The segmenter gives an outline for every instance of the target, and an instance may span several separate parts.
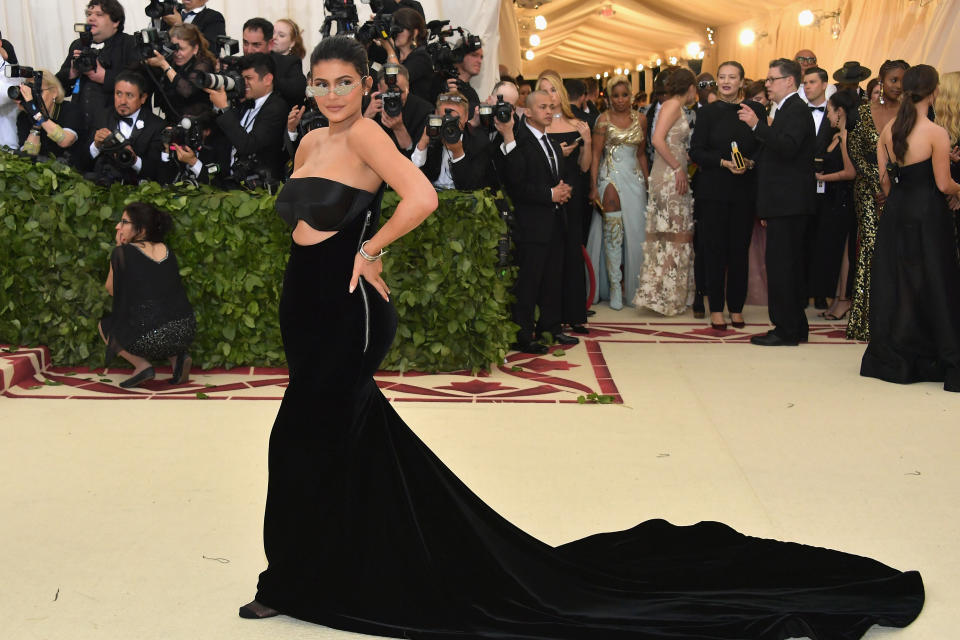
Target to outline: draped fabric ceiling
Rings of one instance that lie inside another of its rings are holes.
[[[779,56],[792,57],[800,48],[815,50],[821,65],[831,73],[847,60],[858,60],[876,72],[885,58],[903,58],[912,64],[930,63],[943,72],[960,69],[960,0],[768,0],[749,2],[738,0],[548,0],[535,10],[533,0],[505,1],[501,8],[501,38],[500,61],[512,73],[534,78],[542,69],[553,69],[566,76],[584,77],[623,66],[634,70],[639,62],[647,67],[655,58],[686,57],[686,44],[696,41],[707,48],[702,69],[715,72],[718,61],[733,59],[743,62],[749,77],[764,77],[768,61]],[[820,14],[840,10],[841,36],[833,40],[830,31],[832,19],[824,19],[819,26],[800,27],[796,15],[806,8]],[[749,26],[759,35],[755,44],[747,46],[739,44],[739,31]],[[547,19],[547,30],[536,31],[532,19],[539,14]],[[715,28],[715,45],[709,48],[706,36],[706,26]],[[542,44],[532,48],[527,43],[530,33],[540,34]],[[529,48],[536,52],[533,62],[523,59],[521,54]],[[608,18],[600,14],[605,6],[615,13]],[[529,21],[529,31],[516,26]]]

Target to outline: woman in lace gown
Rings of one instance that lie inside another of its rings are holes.
[[[629,294],[642,268],[647,196],[645,183],[649,172],[644,146],[646,123],[645,116],[631,109],[631,92],[629,79],[621,75],[612,77],[607,84],[607,92],[610,98],[610,108],[598,117],[593,134],[593,156],[591,166],[591,201],[601,201],[603,211],[602,224],[596,219],[592,222],[587,247],[598,285],[596,300],[608,298],[611,309],[622,310],[624,283]]]
[[[270,437],[268,494],[263,532],[268,566],[260,576],[256,600],[241,608],[243,617],[266,618],[280,613],[349,631],[416,639],[613,640],[722,640],[803,636],[824,640],[858,638],[874,623],[901,626],[911,623],[923,606],[923,586],[918,572],[901,572],[869,559],[830,550],[744,536],[717,522],[678,526],[654,519],[626,531],[600,534],[552,548],[508,523],[465,486],[403,422],[377,387],[372,375],[394,338],[397,318],[380,275],[379,252],[424,219],[437,204],[434,189],[373,121],[361,117],[361,86],[369,88],[364,49],[353,38],[325,37],[311,56],[313,91],[331,126],[308,133],[297,152],[294,175],[277,198],[278,213],[295,229],[280,302],[280,323],[291,376]],[[378,232],[379,196],[385,179],[402,197],[395,214]]]
[[[904,97],[895,120],[882,131],[878,151],[881,184],[888,197],[878,226],[872,274],[871,338],[862,360],[861,374],[896,383],[927,381],[943,382],[946,391],[960,392],[960,273],[953,224],[944,195],[954,197],[960,194],[960,186],[950,175],[950,138],[945,130],[927,119],[926,114],[936,98],[939,77],[935,69],[927,65],[918,65],[906,71],[903,80]]]
[[[688,69],[676,69],[671,72],[665,84],[667,99],[663,102],[652,138],[656,152],[650,176],[649,198],[647,206],[647,225],[643,267],[633,302],[638,308],[643,307],[668,316],[681,314],[692,304],[695,292],[693,264],[693,201],[688,182],[687,166],[691,129],[682,112],[683,106],[697,99],[697,88],[694,75]]]
[[[878,99],[860,107],[855,128],[848,134],[848,149],[857,174],[854,183],[854,193],[858,227],[858,248],[852,301],[846,335],[849,339],[868,340],[870,336],[869,316],[871,291],[871,269],[878,221],[883,208],[877,161],[877,147],[879,132],[896,116],[902,90],[901,82],[908,63],[901,60],[886,60],[878,71],[882,89]]]

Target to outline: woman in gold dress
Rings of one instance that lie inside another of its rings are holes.
[[[870,339],[869,317],[871,273],[877,227],[884,200],[880,187],[877,159],[877,145],[880,131],[896,117],[902,92],[902,77],[909,65],[904,60],[886,60],[880,68],[879,73],[881,88],[878,98],[860,107],[857,126],[848,135],[849,153],[857,173],[854,185],[855,201],[858,225],[858,249],[852,303],[846,338],[865,341]]]

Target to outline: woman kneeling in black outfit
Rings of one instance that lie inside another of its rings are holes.
[[[175,255],[162,240],[173,224],[170,215],[148,204],[136,202],[127,205],[116,227],[116,247],[111,254],[111,267],[104,287],[114,297],[112,313],[101,319],[99,326],[101,336],[107,345],[106,365],[118,354],[134,366],[133,375],[119,385],[125,388],[134,387],[156,376],[150,360],[170,359],[173,366],[172,385],[188,381],[191,360],[187,352],[194,339],[196,330],[195,316],[182,284]]]

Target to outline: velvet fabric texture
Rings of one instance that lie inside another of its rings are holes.
[[[876,561],[835,551],[744,536],[719,523],[705,522],[685,528],[654,519],[626,531],[596,535],[555,548],[540,542],[505,520],[466,487],[399,418],[371,377],[393,339],[397,321],[393,307],[369,287],[347,293],[357,244],[376,227],[359,215],[332,238],[311,247],[292,246],[279,312],[291,379],[271,434],[264,539],[269,566],[261,575],[256,600],[287,615],[341,629],[393,637],[431,639],[601,640],[636,639],[662,640],[779,639],[806,635],[819,640],[857,639],[874,623],[903,627],[919,615],[925,595],[918,572],[901,573]],[[323,189],[348,189],[328,183]]]

